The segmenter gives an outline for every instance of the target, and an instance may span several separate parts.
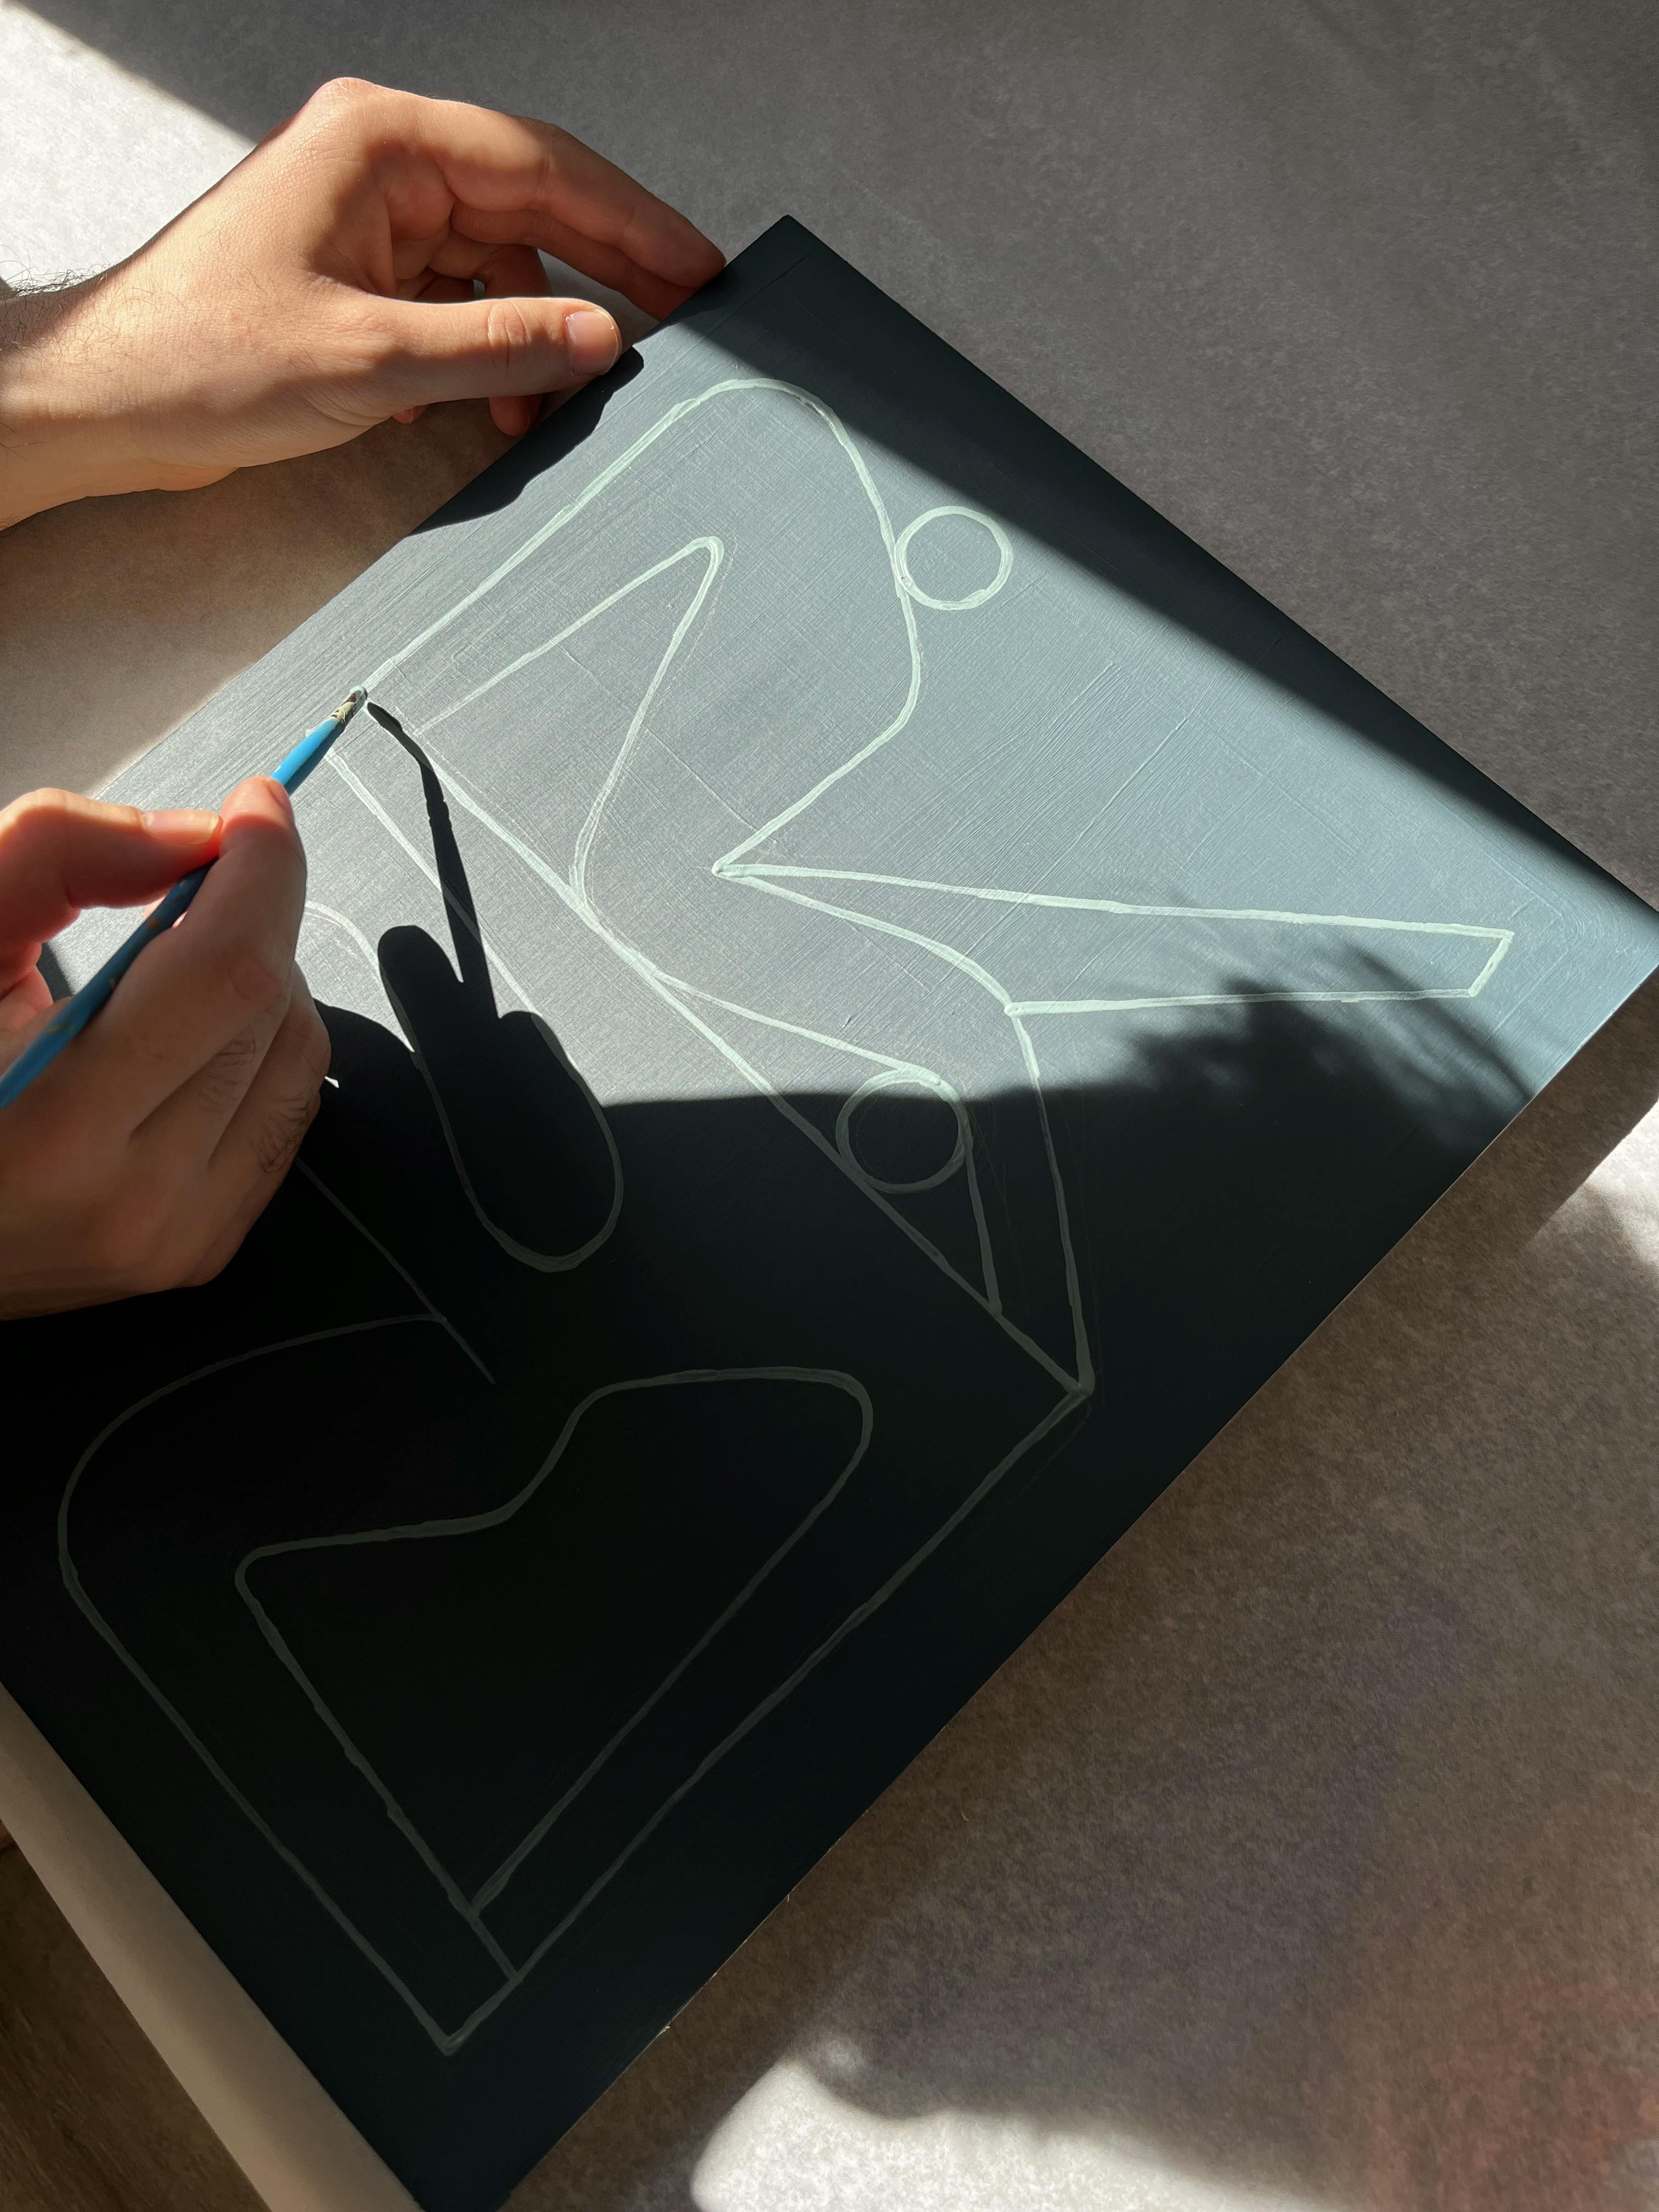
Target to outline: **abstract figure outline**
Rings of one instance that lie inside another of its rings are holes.
[[[398,1260],[313,1174],[310,1180],[413,1290],[423,1310],[261,1346],[167,1384],[117,1416],[85,1449],[64,1487],[58,1516],[59,1563],[69,1595],[261,1835],[399,1996],[441,2051],[456,2051],[525,1980],[682,1799],[915,1572],[1024,1455],[1091,1395],[1097,1382],[1060,1169],[1031,1023],[1037,1019],[1259,1002],[1346,1004],[1477,998],[1509,952],[1515,932],[1503,927],[1270,909],[1153,904],[763,861],[754,854],[908,726],[921,694],[923,666],[915,609],[951,618],[985,605],[1001,590],[1014,567],[1014,547],[1000,521],[975,508],[930,507],[896,532],[866,460],[838,415],[811,392],[775,378],[726,377],[670,409],[469,592],[369,676],[371,693],[562,531],[676,424],[724,396],[768,392],[799,404],[827,428],[850,465],[878,528],[908,647],[908,675],[896,714],[816,782],[713,863],[712,875],[738,890],[788,902],[837,923],[900,939],[988,994],[1010,1025],[1035,1103],[1054,1201],[1073,1342],[1069,1360],[1060,1360],[1004,1310],[980,1185],[971,1114],[945,1075],[918,1062],[728,1000],[671,972],[605,919],[589,889],[592,851],[668,674],[702,614],[727,553],[718,536],[697,535],[433,716],[425,735],[676,566],[702,562],[701,573],[561,869],[500,818],[451,767],[428,761],[447,796],[525,866],[641,982],[763,1096],[1022,1351],[1055,1387],[1052,1407],[969,1488],[946,1518],[696,1765],[522,1961],[509,1958],[480,1917],[603,1764],[840,1495],[871,1445],[875,1411],[863,1382],[833,1370],[743,1368],[696,1370],[607,1384],[580,1401],[532,1480],[488,1514],[258,1546],[238,1564],[235,1586],[265,1642],[503,1977],[499,1987],[455,2027],[440,2022],[252,1802],[110,1626],[83,1585],[70,1542],[71,1504],[88,1467],[118,1430],[157,1401],[230,1366],[300,1350],[330,1337],[404,1323],[438,1325],[488,1378],[489,1368]],[[602,1398],[681,1382],[738,1382],[765,1378],[817,1382],[846,1392],[860,1407],[860,1443],[830,1488],[557,1801],[471,1895],[465,1895],[319,1692],[247,1579],[262,1561],[292,1552],[461,1535],[508,1520],[553,1471],[583,1414]],[[1128,917],[1439,936],[1486,945],[1487,957],[1470,983],[1455,988],[1228,992],[1109,998],[1020,998],[963,948],[847,902],[863,886],[954,896],[988,908],[1025,905]],[[542,1254],[491,1221],[474,1190],[441,1097],[400,1008],[392,1004],[434,1103],[462,1190],[487,1232],[519,1263],[546,1273],[578,1267],[610,1238],[624,1205],[623,1163],[603,1108],[497,951],[464,914],[496,975],[534,1019],[544,1043],[580,1086],[609,1151],[614,1194],[602,1226],[571,1254]],[[850,1118],[865,1097],[893,1085],[915,1085],[942,1099],[956,1125],[950,1158],[933,1174],[908,1184],[872,1175],[857,1158]],[[720,1024],[722,1013],[827,1048],[868,1066],[827,1134],[777,1089]],[[917,535],[932,523],[955,515],[982,527],[997,551],[989,581],[951,600],[919,587],[908,559]],[[979,1246],[981,1281],[962,1273],[893,1200],[963,1174]],[[339,780],[442,896],[439,874],[350,763],[336,753],[330,763]],[[316,903],[310,911],[344,933],[374,971],[374,950],[350,916]]]

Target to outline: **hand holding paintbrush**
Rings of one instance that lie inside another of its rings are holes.
[[[0,1111],[0,1316],[45,1311],[206,1279],[223,1266],[279,1185],[316,1110],[329,1042],[294,957],[305,893],[305,860],[286,792],[272,779],[241,784],[216,814],[194,810],[152,815],[58,793],[37,793],[0,812],[0,1060],[18,1069],[31,1044],[57,1017],[36,965],[42,941],[63,930],[83,906],[137,904],[203,872],[184,926],[148,932],[103,1012]]]

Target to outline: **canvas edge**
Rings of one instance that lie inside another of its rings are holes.
[[[227,2151],[272,2212],[421,2212],[416,2201],[309,2071],[10,1695],[0,1687],[0,1806],[19,1849],[82,1944]]]

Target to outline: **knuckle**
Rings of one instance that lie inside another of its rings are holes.
[[[134,1273],[129,1282],[130,1294],[139,1296],[153,1295],[179,1287],[187,1279],[183,1267],[173,1248],[168,1246],[154,1250]]]
[[[81,803],[77,795],[58,787],[43,787],[21,794],[0,811],[0,822],[9,823],[15,821],[33,819],[40,816],[52,817],[72,811]]]
[[[301,1094],[291,1096],[270,1108],[261,1122],[254,1144],[254,1157],[260,1174],[271,1178],[285,1174],[318,1111],[319,1099],[314,1089]]]
[[[326,81],[314,92],[306,104],[306,112],[323,120],[355,119],[371,111],[384,97],[384,88],[368,80],[343,75]]]
[[[410,356],[407,338],[400,328],[386,318],[380,301],[365,295],[337,304],[331,314],[323,386],[333,407],[349,411],[356,395],[377,390],[406,367]]]
[[[225,1268],[233,1256],[234,1247],[217,1247],[204,1258],[180,1274],[176,1284],[172,1287],[188,1288],[199,1287],[216,1279]]]
[[[43,787],[23,794],[0,811],[0,848],[12,854],[55,838],[70,818],[86,803],[66,791],[52,787]]]
[[[291,987],[292,963],[273,960],[267,949],[257,944],[246,942],[226,948],[225,976],[234,997],[253,1011],[263,1012],[284,999]]]
[[[247,1086],[252,1070],[261,1056],[258,1038],[251,1028],[241,1030],[218,1051],[201,1071],[197,1095],[210,1116],[216,1115],[234,1103]]]
[[[486,303],[484,323],[485,347],[497,368],[510,372],[533,356],[537,348],[537,332],[521,302],[513,296],[492,299]]]

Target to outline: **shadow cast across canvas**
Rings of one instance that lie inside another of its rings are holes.
[[[1553,2203],[1589,2205],[1640,2165],[1653,2123],[1644,2051],[1650,2002],[1631,1932],[1648,1913],[1658,1772],[1649,1455],[1656,1411],[1646,1353],[1659,1313],[1655,1265],[1605,1186],[1579,1187],[1659,1099],[1659,994],[1650,985],[1513,1125],[1147,1514],[521,2188],[514,2208],[611,2212],[747,2201],[787,2155],[811,2209],[878,2185],[880,2158],[903,2154],[910,2185],[944,2203],[965,2181],[938,2135],[942,2115],[963,2118],[955,2150],[1103,2185],[1112,2155],[1146,2187],[1283,2191],[1314,2205],[1418,2195],[1489,2212],[1542,2188]],[[845,2115],[825,2125],[823,2099],[804,2103],[810,2133],[775,2134],[776,2083],[804,2068]],[[890,2124],[918,2124],[906,2153]]]
[[[1414,2087],[1430,2027],[1437,1945],[1503,1944],[1502,1901],[1482,1903],[1482,1929],[1419,1927],[1397,1990],[1343,1954],[1347,1921],[1406,1909],[1376,1841],[1447,1883],[1495,1816],[1504,1850],[1546,1853],[1551,1895],[1565,1911],[1571,1853],[1526,1824],[1596,1818],[1659,1784],[1626,1753],[1612,1796],[1603,1772],[1631,1701],[1553,1749],[1552,1672],[1479,1617],[1492,1602],[1475,1569],[1485,1518],[1510,1522],[1505,1445],[1470,1455],[1470,1496],[1427,1432],[1394,1465],[1401,1362],[1450,1409],[1464,1357],[1514,1331],[1541,1280],[1528,1241],[1659,1091],[1659,1028],[1651,991],[1515,1127],[1383,1270],[1382,1329],[1369,1286],[1310,1346],[1316,1381],[1244,1416],[1194,1474],[1204,1511],[1166,1513],[1183,1534],[1132,1538],[987,1696],[873,1818],[856,1851],[835,1856],[676,2029],[550,2166],[553,2176],[587,2172],[575,2203],[629,2202],[617,2175],[694,2156],[763,2057],[799,2053],[838,2099],[890,2120],[947,2108],[1146,2146],[1183,2168],[1333,2187],[1429,2131],[1449,2162],[1472,2154]],[[1113,1347],[1085,1449],[1127,1522],[1128,1471],[1193,1453],[1292,1346],[1264,1328],[1260,1251],[1285,1224],[1274,1156],[1323,1189],[1322,1161],[1340,1178],[1340,1133],[1373,1142],[1412,1091],[1305,1010],[1265,1009],[1147,1061],[1144,1084],[1060,1099],[1082,1229],[1103,1223],[1128,1282],[1096,1304],[1098,1341]],[[626,1160],[663,1150],[690,1188],[719,1188],[733,1159],[763,1158],[770,1102],[644,1102],[614,1116]],[[1618,1316],[1607,1363],[1652,1320],[1653,1282],[1599,1224],[1594,1205],[1577,1227]],[[1546,1593],[1579,1494],[1570,1462],[1528,1476],[1532,1574]],[[1182,1258],[1181,1221],[1166,1240],[1152,1161],[1205,1162],[1188,1193],[1206,1237],[1203,1265]],[[1339,1449],[1373,1455],[1358,1531],[1344,1522],[1364,1468],[1334,1492],[1320,1456],[1334,1425],[1320,1388],[1336,1396]],[[898,1103],[890,1166],[938,1142],[933,1116]],[[1591,1620],[1619,1582],[1607,1559],[1580,1561],[1572,1603]],[[1552,1958],[1565,1980],[1603,1936],[1568,1914]],[[1330,1612],[1340,1566],[1370,1578],[1364,1619]],[[1534,1785],[1489,1807],[1506,1762],[1524,1752],[1540,1770]],[[1465,1763],[1464,1786],[1425,1829],[1443,1758]],[[1525,2097],[1492,2047],[1466,2059],[1514,2102]],[[1435,1512],[1454,1516],[1470,1579],[1438,1554]],[[1595,1523],[1616,1550],[1636,1516],[1607,1498]],[[1317,1133],[1282,1115],[1287,1088],[1317,1099]],[[1364,2104],[1359,2073],[1393,2069],[1379,2108]],[[1341,1293],[1312,1273],[1310,1327]],[[1582,1273],[1557,1296],[1557,1325],[1587,1293]],[[1263,2003],[1285,2008],[1273,2035],[1244,2026]],[[1627,2084],[1604,2067],[1597,2095],[1628,2100]],[[1422,1154],[1427,1174],[1450,1168],[1449,1141]],[[587,2169],[595,2130],[617,2159]],[[1237,1188],[1236,1141],[1260,1170]],[[1022,1536],[1004,1519],[1004,1566]]]
[[[518,1516],[483,1577],[432,1545],[294,1555],[307,1516],[343,1530],[470,1504],[480,1511],[546,1448],[550,1409],[597,1373],[705,1375],[722,1360],[775,1367],[769,1346],[857,1324],[864,1343],[944,1359],[891,1263],[876,1267],[843,1207],[848,1182],[798,1125],[833,1127],[844,1099],[745,1096],[616,1103],[606,1114],[630,1186],[628,1265],[575,1279],[575,1298],[504,1251],[499,1231],[532,1249],[591,1238],[605,1221],[608,1158],[574,1079],[552,1073],[532,1018],[498,1012],[471,944],[471,893],[428,786],[453,941],[398,927],[381,940],[381,971],[406,1032],[333,1012],[337,1082],[295,1180],[221,1283],[144,1309],[159,1361],[258,1334],[285,1299],[397,1302],[364,1231],[489,1370],[456,1422],[429,1357],[376,1387],[374,1343],[356,1357],[349,1419],[334,1363],[293,1371],[244,1446],[236,1489],[155,1491],[142,1448],[115,1458],[75,1503],[76,1556],[155,1680],[185,1664],[198,1727],[249,1744],[271,1704],[265,1789],[288,1790],[282,1833],[322,1822],[325,1849],[343,1851],[360,1820],[301,1743],[236,1648],[236,1559],[281,1553],[245,1579],[381,1774],[407,1774],[453,1850],[484,1869],[538,1786],[550,1793],[615,1696],[662,1675],[697,1620],[696,1592],[732,1588],[811,1487],[844,1450],[843,1427],[780,1407],[741,1437],[706,1385],[684,1391],[668,1420],[623,1419],[567,1461],[559,1514]],[[1514,1104],[1508,1071],[1437,1008],[1424,1065],[1393,1063],[1316,1009],[1268,1004],[1224,1009],[1149,1046],[1113,1085],[1052,1095],[1101,1386],[1048,1452],[963,1519],[905,1588],[801,1691],[810,1764],[720,1760],[615,1879],[630,1940],[611,1912],[595,1922],[623,2021],[574,2026],[562,1975],[522,1993],[566,2016],[568,2065],[550,2111],[545,2038],[463,2052],[453,2073],[485,2104],[496,2172],[520,2171],[672,2012],[1455,1174],[1478,1125]],[[828,1514],[791,1557],[787,1605],[757,1601],[723,1633],[735,1664],[677,1689],[672,1730],[654,1745],[668,1772],[810,1638],[857,1607],[871,1558],[915,1547],[929,1487],[979,1440],[933,1437],[931,1464]],[[256,1991],[298,1930],[284,1909],[249,1927],[241,1876],[216,1843],[228,1812],[155,1833],[153,1791],[112,1808]],[[550,1899],[606,1860],[657,1783],[618,1767],[565,1833],[522,1928],[498,1920],[510,1949],[531,1947]],[[858,1145],[885,1184],[916,1183],[948,1133],[933,1101],[893,1094]],[[380,2140],[411,2127],[407,2074],[364,2083],[313,2029],[309,2059]],[[684,1893],[685,1860],[735,1826],[753,1855],[726,1905]],[[987,1096],[968,1105],[1015,1188],[1027,1102]],[[792,1244],[769,1253],[728,1224],[732,1192],[759,1188],[757,1221],[791,1206]],[[1347,1189],[1353,1156],[1382,1164],[1390,1195],[1356,1239]],[[479,2147],[465,2130],[439,2154],[450,2192],[476,2185]],[[319,1275],[319,1189],[356,1225]],[[246,1395],[235,1375],[210,1385],[197,1418],[216,1427]],[[905,1427],[904,1386],[890,1367],[877,1418]],[[538,1744],[548,1781],[501,1753],[508,1741]],[[530,1577],[523,1607],[504,1601],[501,1576]],[[903,1702],[882,1692],[896,1664],[912,1678]],[[559,1668],[542,1647],[561,1618]]]

